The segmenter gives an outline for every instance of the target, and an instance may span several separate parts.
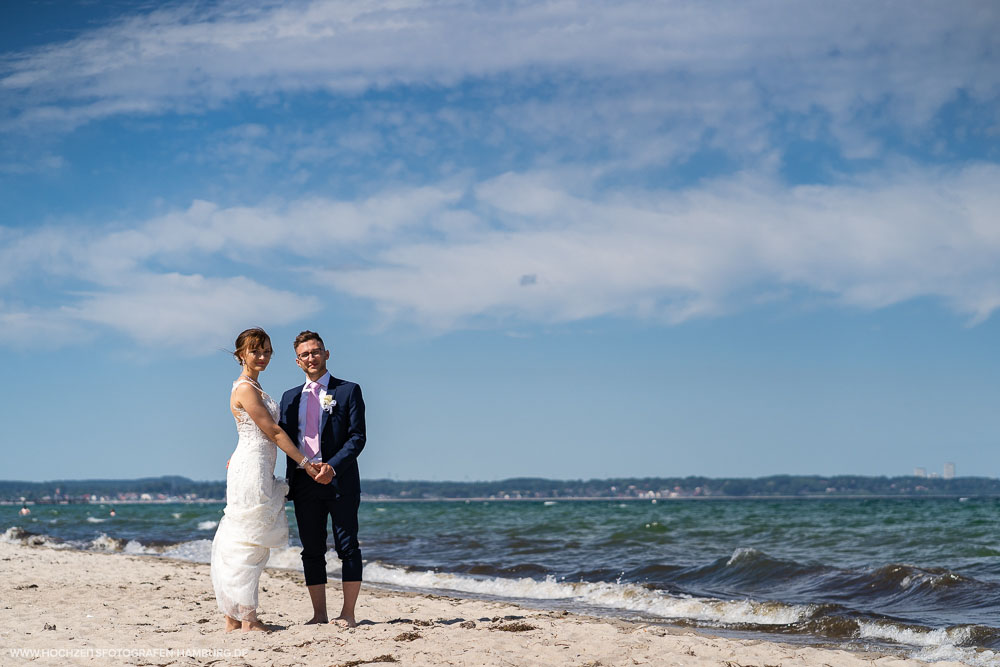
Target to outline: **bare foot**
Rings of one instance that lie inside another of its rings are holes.
[[[323,616],[315,616],[304,624],[324,624],[328,623],[327,617]]]
[[[258,631],[263,632],[270,632],[271,630],[259,620],[254,620],[250,621],[246,621],[242,624],[242,628],[244,632]]]
[[[242,624],[239,620],[232,618],[228,616],[225,616],[225,632],[231,632],[241,628]]]
[[[352,616],[341,615],[331,621],[331,624],[335,624],[340,627],[349,628],[353,628],[357,626],[356,619]]]

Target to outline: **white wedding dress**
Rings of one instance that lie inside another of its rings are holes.
[[[236,449],[230,460],[227,475],[226,506],[212,544],[211,576],[219,608],[225,615],[241,621],[253,618],[258,605],[258,581],[272,549],[288,545],[288,525],[285,513],[285,497],[288,491],[288,483],[273,476],[277,453],[277,446],[268,439],[244,410],[238,409],[236,421],[239,438]],[[278,421],[278,407],[274,400],[261,390],[264,402],[273,419]],[[242,382],[260,389],[251,382],[242,379],[234,383],[233,390]]]

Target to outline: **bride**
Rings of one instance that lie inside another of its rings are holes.
[[[276,446],[294,460],[299,460],[311,477],[319,475],[327,464],[311,464],[277,423],[279,406],[262,390],[257,378],[269,363],[273,349],[269,336],[261,328],[244,330],[236,339],[234,356],[241,363],[242,373],[233,384],[230,407],[236,421],[239,441],[228,465],[227,480],[227,503],[212,545],[211,576],[219,608],[225,616],[226,631],[269,630],[257,617],[258,581],[271,549],[288,546],[288,527],[285,512],[285,497],[289,487],[284,479],[275,479]]]

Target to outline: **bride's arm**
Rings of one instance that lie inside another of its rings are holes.
[[[245,410],[265,436],[276,444],[278,448],[294,460],[301,463],[306,457],[301,453],[287,434],[272,418],[260,394],[248,384],[244,383],[237,387],[234,393],[234,403]],[[314,464],[308,464],[304,468],[311,477],[315,477],[320,468]]]

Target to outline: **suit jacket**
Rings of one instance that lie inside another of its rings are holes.
[[[321,459],[333,467],[336,474],[329,485],[320,485],[309,478],[296,477],[298,462],[287,456],[286,476],[289,483],[288,499],[294,500],[297,483],[315,484],[323,494],[332,497],[349,494],[360,494],[360,481],[357,460],[366,443],[365,408],[360,387],[355,383],[335,378],[331,375],[327,393],[333,396],[335,404],[329,412],[321,409],[320,433]],[[285,392],[281,398],[279,424],[294,443],[299,443],[299,411],[304,384]]]

